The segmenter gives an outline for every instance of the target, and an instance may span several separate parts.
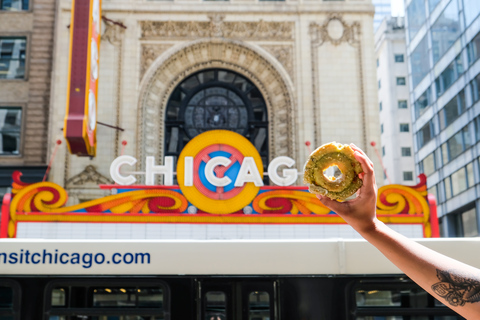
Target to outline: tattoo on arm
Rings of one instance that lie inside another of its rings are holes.
[[[432,285],[432,290],[441,297],[442,297],[452,306],[462,306],[466,303],[480,302],[480,275],[475,275],[456,270],[452,270],[442,271],[437,269],[437,278],[441,281]]]

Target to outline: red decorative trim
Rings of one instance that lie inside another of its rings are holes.
[[[9,209],[12,196],[12,194],[8,193],[4,195],[1,210],[0,232],[0,238],[8,238],[8,234],[9,216],[10,216]]]

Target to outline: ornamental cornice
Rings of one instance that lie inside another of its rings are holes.
[[[143,39],[168,38],[178,39],[193,38],[210,38],[215,37],[231,39],[254,40],[263,40],[290,41],[294,39],[294,22],[280,21],[266,21],[262,20],[256,21],[225,21],[225,15],[219,14],[208,14],[209,21],[140,21],[141,31],[141,36]]]

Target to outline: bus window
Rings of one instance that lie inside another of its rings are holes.
[[[93,307],[121,307],[119,308],[128,307],[153,308],[161,308],[163,304],[163,290],[159,288],[123,287],[117,288],[93,288]]]
[[[10,287],[4,286],[0,286],[0,309],[12,309],[13,305],[13,289]]]
[[[52,307],[62,307],[66,305],[66,290],[63,288],[56,288],[52,290],[51,299],[53,300],[51,301]]]
[[[218,291],[211,291],[206,293],[205,298],[205,320],[227,320],[226,313],[227,315],[226,304],[227,306],[226,295],[224,292]]]
[[[15,320],[20,319],[20,312],[19,308],[20,298],[20,288],[19,284],[14,281],[8,280],[0,280],[0,320]]]
[[[264,292],[254,291],[249,294],[248,302],[249,310],[248,320],[270,320],[270,297],[268,292]]]
[[[84,281],[73,280],[71,281],[53,281],[47,287],[48,296],[50,300],[46,301],[45,312],[49,320],[165,320],[170,319],[169,301],[169,287],[161,281],[124,281],[102,280]]]
[[[370,280],[358,282],[354,292],[353,317],[350,319],[359,320],[453,320],[459,320],[464,319],[441,303],[428,293],[410,280],[405,278],[399,278],[396,280],[387,280],[382,282],[378,282]]]
[[[355,319],[360,320],[454,320],[463,319],[463,318],[455,316],[368,316],[364,317],[358,317]]]

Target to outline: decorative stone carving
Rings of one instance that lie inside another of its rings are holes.
[[[103,20],[105,27],[103,34],[101,36],[101,40],[106,41],[115,46],[117,46],[121,43],[125,29],[119,25],[113,23],[106,20]]]
[[[145,44],[147,45],[142,45],[142,52],[140,68],[141,68],[140,73],[140,79],[142,79],[146,71],[155,60],[164,52],[169,48],[172,46],[168,44]]]
[[[293,56],[293,48],[292,46],[284,45],[285,46],[279,45],[264,45],[261,47],[265,49],[270,53],[281,63],[292,79],[294,79]]]
[[[252,22],[236,21],[234,22],[224,21],[225,15],[213,14],[208,16],[210,21],[206,22],[198,21],[140,21],[142,31],[141,35],[143,39],[168,38],[183,38],[216,37],[247,40],[260,40],[291,41],[294,37],[294,22],[268,22],[263,20]]]
[[[350,26],[345,22],[342,16],[336,13],[331,13],[327,18],[325,22],[321,25],[314,23],[310,23],[310,34],[312,38],[312,44],[317,45],[322,45],[325,41],[329,41],[336,46],[343,42],[347,42],[351,44],[354,44],[358,42],[360,38],[360,22],[353,22]]]
[[[330,13],[323,24],[311,23],[309,28],[311,39],[311,44],[313,75],[313,79],[312,83],[314,112],[313,116],[314,120],[314,128],[315,128],[313,145],[318,145],[318,141],[322,141],[320,135],[317,131],[320,108],[318,104],[319,73],[318,70],[318,47],[322,45],[326,42],[331,42],[335,47],[345,42],[357,49],[358,74],[359,92],[361,107],[363,128],[362,137],[362,144],[360,147],[367,150],[367,137],[366,128],[368,128],[366,121],[366,117],[364,89],[363,59],[362,54],[362,49],[360,41],[361,37],[361,22],[355,21],[350,24],[347,23],[339,13]]]
[[[102,184],[112,184],[113,182],[109,179],[97,172],[95,167],[89,164],[82,172],[72,177],[66,181],[67,187],[80,186],[92,181],[95,185]]]
[[[266,102],[269,120],[269,137],[270,157],[276,157],[281,155],[290,156],[296,153],[295,140],[295,125],[293,89],[267,58],[257,52],[251,45],[231,40],[224,40],[203,39],[193,42],[160,61],[155,61],[158,65],[155,72],[146,74],[140,93],[139,106],[137,152],[138,157],[142,159],[153,154],[158,160],[158,164],[163,157],[163,134],[164,112],[169,98],[174,89],[180,82],[191,74],[207,68],[224,68],[240,73],[253,82],[261,92]]]

